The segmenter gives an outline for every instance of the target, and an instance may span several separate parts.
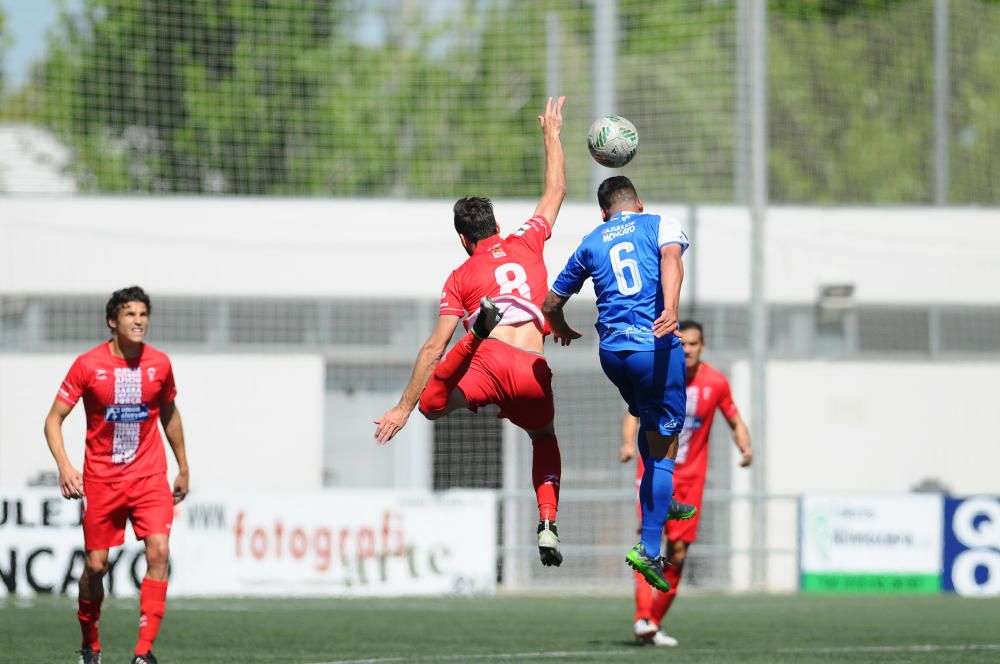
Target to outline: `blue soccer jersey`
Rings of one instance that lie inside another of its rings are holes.
[[[669,244],[679,244],[683,253],[690,243],[678,220],[645,213],[619,212],[585,237],[551,287],[554,292],[565,297],[578,293],[588,277],[592,279],[597,299],[598,319],[595,326],[600,339],[600,347],[607,350],[651,350],[658,347],[671,347],[677,340],[671,335],[658,340],[653,334],[653,322],[663,309],[663,295],[660,278],[660,248]]]

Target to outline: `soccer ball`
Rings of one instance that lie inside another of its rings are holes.
[[[635,126],[628,120],[622,117],[610,115],[599,119],[593,123],[588,132],[588,148],[593,159],[603,166],[611,168],[619,168],[629,163],[635,155],[638,145],[638,136]]]

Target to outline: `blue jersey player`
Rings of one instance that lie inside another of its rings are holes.
[[[661,534],[667,518],[689,518],[695,514],[694,507],[672,503],[674,463],[686,410],[685,360],[677,329],[679,296],[683,277],[682,255],[690,243],[677,220],[646,213],[631,181],[622,175],[606,179],[597,190],[603,223],[586,236],[553,284],[542,308],[556,339],[564,346],[582,335],[566,322],[563,309],[568,298],[579,292],[588,277],[593,280],[599,317],[595,326],[600,339],[600,361],[605,374],[617,386],[631,413],[642,422],[637,444],[645,466],[639,493],[642,518],[641,541],[626,555],[626,562],[644,576],[650,585],[665,592],[671,587],[664,577],[660,555]]]

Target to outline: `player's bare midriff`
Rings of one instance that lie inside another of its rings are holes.
[[[500,325],[493,330],[491,337],[498,339],[513,346],[526,350],[539,353],[543,353],[543,342],[544,338],[536,323],[532,321],[524,321],[508,325]]]

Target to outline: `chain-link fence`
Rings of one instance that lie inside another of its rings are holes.
[[[534,196],[541,176],[534,118],[546,94],[567,94],[566,135],[571,197],[590,198],[589,162],[584,145],[585,128],[604,105],[631,119],[640,130],[640,156],[626,169],[648,200],[744,201],[748,178],[747,19],[736,0],[675,3],[635,0],[588,2],[374,0],[349,2],[306,0],[285,3],[89,1],[69,7],[49,35],[47,49],[26,84],[5,89],[0,104],[0,192],[160,192],[346,196],[452,197],[478,191],[497,197]],[[769,184],[771,201],[842,203],[997,203],[1000,198],[1000,83],[994,73],[1000,54],[1000,4],[986,0],[902,0],[853,2],[777,1],[769,2],[767,45]],[[608,15],[614,19],[611,47],[600,42]]]

